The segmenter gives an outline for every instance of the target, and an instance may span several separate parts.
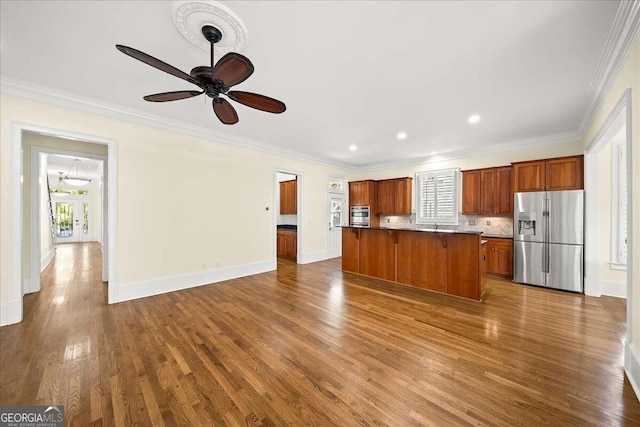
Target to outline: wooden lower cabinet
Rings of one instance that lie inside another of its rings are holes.
[[[441,234],[412,232],[399,232],[398,236],[397,251],[397,282],[440,292],[446,292],[446,265],[447,251],[444,241],[445,236]]]
[[[395,245],[398,231],[394,231],[374,229],[360,229],[359,252],[359,273],[365,275],[392,281],[396,281],[396,262]]]
[[[510,239],[500,239],[488,238],[487,249],[487,272],[490,273],[510,277],[513,275],[513,241]]]
[[[476,300],[481,300],[484,287],[484,257],[481,251],[480,236],[475,234],[450,233],[437,233],[414,231],[374,229],[343,228],[343,257],[342,262],[343,270],[430,290]]]
[[[447,288],[446,293],[476,300],[481,299],[480,290],[480,274],[481,266],[480,243],[479,235],[459,234],[447,236]]]
[[[343,228],[342,233],[342,270],[350,272],[359,273],[359,247],[360,229],[356,228]]]
[[[295,261],[297,258],[297,232],[288,230],[277,230],[277,256],[281,256],[294,259]]]

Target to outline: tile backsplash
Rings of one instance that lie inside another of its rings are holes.
[[[509,217],[466,216],[459,213],[459,223],[457,226],[445,225],[438,225],[442,229],[455,229],[463,231],[480,231],[490,235],[504,235],[513,236],[513,219]],[[380,216],[380,226],[416,226],[415,222],[415,214],[403,216]],[[416,225],[419,227],[431,228],[433,225]]]

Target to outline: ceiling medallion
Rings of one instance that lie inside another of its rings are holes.
[[[241,51],[247,42],[248,34],[246,27],[237,15],[221,3],[213,1],[204,2],[188,1],[177,3],[172,16],[177,29],[189,42],[206,51],[210,50],[210,43],[202,35],[202,29],[206,24],[218,28],[222,33],[222,40],[216,44],[216,51],[221,54]]]

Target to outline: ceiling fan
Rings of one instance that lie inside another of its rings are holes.
[[[163,102],[179,100],[205,94],[211,98],[214,112],[220,121],[225,124],[230,125],[237,123],[238,119],[237,113],[233,106],[225,99],[221,95],[225,96],[232,100],[256,109],[272,113],[283,113],[286,109],[285,104],[278,100],[262,95],[249,92],[230,90],[230,88],[246,80],[254,71],[254,67],[250,60],[241,54],[231,52],[226,54],[214,66],[214,44],[221,40],[222,34],[219,29],[210,25],[206,25],[202,27],[203,36],[211,43],[211,66],[197,66],[188,74],[160,60],[133,48],[121,45],[115,45],[119,51],[153,67],[182,79],[198,86],[202,91],[193,90],[166,92],[144,96],[144,100],[152,102]]]

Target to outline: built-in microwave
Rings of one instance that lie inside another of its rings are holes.
[[[370,227],[370,206],[352,206],[350,213],[350,225],[355,226]]]

